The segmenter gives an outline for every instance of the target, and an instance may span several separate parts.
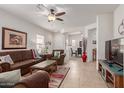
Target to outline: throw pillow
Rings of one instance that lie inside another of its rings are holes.
[[[21,77],[20,69],[16,70],[6,72],[0,73],[0,87],[5,88],[9,87],[13,87],[18,81],[19,83],[19,81]]]
[[[54,51],[54,57],[56,58],[60,58],[60,51]]]
[[[10,55],[5,55],[7,56],[1,56],[0,58],[1,62],[6,62],[12,64],[14,64],[13,60],[11,59]]]
[[[34,60],[36,56],[35,53],[34,49],[31,49],[32,53],[32,57]]]
[[[34,50],[35,52],[36,58],[41,58],[41,57],[36,49]]]
[[[38,52],[37,50],[33,49],[32,50],[32,54],[34,59],[37,58],[41,58],[41,57]]]

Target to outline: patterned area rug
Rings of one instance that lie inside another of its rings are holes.
[[[62,83],[70,68],[68,67],[62,66],[58,66],[57,69],[57,71],[51,74],[50,79],[49,87],[52,88],[59,88]]]

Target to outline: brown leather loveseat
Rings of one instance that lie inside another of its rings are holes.
[[[54,49],[50,57],[49,58],[49,59],[54,60],[56,60],[58,65],[63,65],[64,63],[64,59],[66,55],[67,54],[65,54],[63,49],[57,49],[55,50]],[[60,57],[59,58],[55,58],[54,56],[54,52],[56,52],[56,51],[60,51]]]
[[[11,64],[11,65],[8,63],[4,63],[0,64],[0,65],[2,68],[2,72],[9,71],[10,70],[21,69],[21,74],[23,75],[29,72],[30,68],[29,70],[29,67],[35,64],[43,61],[44,59],[43,58],[37,59],[33,59],[32,51],[30,50],[16,50],[12,51],[8,51],[0,52],[0,56],[10,55],[14,63],[15,64]]]

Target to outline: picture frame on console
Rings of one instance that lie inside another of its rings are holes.
[[[27,47],[27,33],[25,32],[23,32],[12,29],[4,27],[2,27],[2,49],[26,49]]]

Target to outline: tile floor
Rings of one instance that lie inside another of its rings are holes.
[[[70,58],[72,59],[68,62],[66,62],[66,65],[70,67],[70,70],[64,80],[61,86],[59,87],[62,88],[107,88],[107,87],[104,81],[100,75],[97,71],[96,69],[96,65],[95,62],[91,62],[83,63],[81,60],[81,58]]]

